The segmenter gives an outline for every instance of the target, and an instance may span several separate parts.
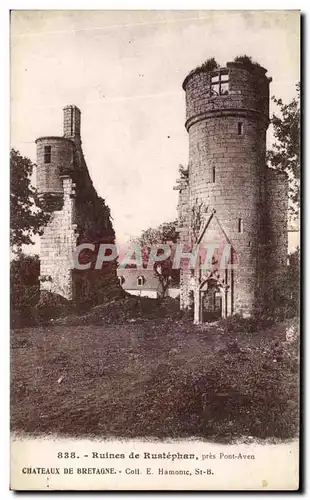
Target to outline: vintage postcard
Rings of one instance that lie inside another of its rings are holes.
[[[11,316],[11,490],[229,490],[296,491],[299,487],[299,330],[300,246],[299,242],[300,182],[300,12],[296,10],[201,11],[67,10],[12,10],[11,15],[11,144],[10,156]]]

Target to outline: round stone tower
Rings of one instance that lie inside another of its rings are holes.
[[[271,79],[266,76],[266,70],[258,65],[229,62],[226,66],[209,71],[203,67],[192,71],[186,78],[183,85],[186,95],[186,126],[189,136],[188,207],[189,213],[194,212],[194,207],[203,205],[204,209],[205,232],[204,243],[213,243],[214,230],[208,233],[208,214],[215,214],[217,231],[222,233],[224,239],[231,244],[235,255],[235,268],[228,280],[226,271],[221,273],[229,291],[226,298],[225,315],[240,312],[249,315],[258,304],[263,293],[262,284],[264,280],[262,267],[263,255],[263,241],[262,237],[264,218],[266,133],[269,123],[269,84]],[[200,272],[200,281],[204,280]],[[190,216],[187,222],[191,225]]]
[[[50,220],[44,228],[40,243],[40,260],[41,290],[57,293],[70,300],[73,296],[72,255],[77,243],[76,224],[76,213],[75,190],[76,186],[73,180],[73,174],[77,167],[77,155],[82,156],[80,134],[80,110],[75,106],[69,105],[64,108],[63,132],[64,136],[53,136],[41,137],[36,140],[37,150],[37,160],[36,179],[39,202],[44,209],[50,212]]]
[[[61,205],[63,197],[63,182],[62,177],[72,171],[75,146],[79,147],[81,143],[80,135],[81,113],[79,109],[73,105],[67,105],[64,109],[64,120],[63,124],[64,130],[64,137],[55,136],[41,137],[36,140],[37,148],[37,188],[39,199],[44,202],[46,208],[52,210],[58,209]]]
[[[71,140],[63,137],[41,137],[36,140],[37,148],[37,170],[36,170],[38,198],[45,201],[45,205],[51,209],[60,202],[63,197],[63,184],[61,176],[65,171],[72,169],[73,155],[74,145]]]

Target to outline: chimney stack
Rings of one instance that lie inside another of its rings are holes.
[[[64,137],[74,139],[80,139],[80,135],[81,113],[79,108],[74,105],[68,105],[64,107]]]

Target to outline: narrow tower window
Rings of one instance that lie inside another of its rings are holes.
[[[239,233],[243,233],[243,219],[239,218],[238,221],[238,231]]]
[[[139,276],[137,279],[137,285],[139,286],[143,286],[144,284],[144,278],[143,276]]]
[[[214,165],[212,168],[212,182],[215,183],[216,177],[216,169]]]
[[[238,135],[242,135],[243,133],[243,124],[242,122],[238,122]]]
[[[51,163],[51,146],[45,146],[44,149],[44,163],[46,164]]]
[[[74,111],[72,107],[71,110],[71,125],[70,123],[71,127],[71,136],[74,136],[74,130],[73,126],[74,116]]]

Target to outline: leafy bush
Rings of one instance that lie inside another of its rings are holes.
[[[38,255],[27,255],[20,253],[17,258],[11,261],[10,278],[11,276],[11,324],[12,328],[20,328],[45,323],[52,318],[56,318],[64,314],[67,314],[72,311],[72,307],[67,300],[60,296],[46,291],[40,291],[40,263]]]
[[[116,273],[116,264],[108,262],[103,264],[102,269],[92,269],[80,271],[75,269],[73,271],[73,280],[75,292],[74,295],[74,304],[75,310],[79,313],[89,311],[92,307],[109,302],[113,299],[123,298],[126,295],[123,289],[119,284]]]
[[[170,298],[160,299],[153,299],[145,297],[132,296],[126,293],[124,297],[119,297],[100,305],[94,307],[88,312],[82,315],[74,314],[64,318],[60,318],[56,324],[76,325],[93,325],[116,324],[123,324],[127,322],[143,321],[167,318],[181,318],[184,314],[180,311],[179,304],[179,300]]]
[[[39,302],[35,305],[35,313],[36,322],[40,324],[44,324],[49,322],[49,320],[58,318],[66,315],[72,312],[73,308],[72,303],[63,297],[57,294],[43,290],[40,294],[40,298]]]
[[[243,56],[237,56],[234,58],[234,62],[239,63],[246,67],[250,69],[257,67],[260,68],[261,66],[258,62],[254,61],[253,61],[252,57],[245,55],[241,55]]]
[[[40,266],[39,257],[36,255],[27,255],[20,253],[17,258],[12,260],[10,266],[10,282],[11,324],[13,328],[16,328],[31,325],[35,323],[34,310],[34,305],[38,302],[40,293],[39,277],[40,271]]]
[[[216,62],[215,58],[209,58],[199,66],[195,69],[197,70],[197,69],[208,72],[212,71],[218,68],[219,68],[219,64]]]
[[[236,314],[223,319],[218,322],[218,326],[227,332],[232,333],[250,333],[256,331],[263,326],[268,326],[268,322],[264,322],[264,325],[262,325],[262,320],[255,317],[243,318],[240,314]],[[271,325],[271,320],[270,323]]]

